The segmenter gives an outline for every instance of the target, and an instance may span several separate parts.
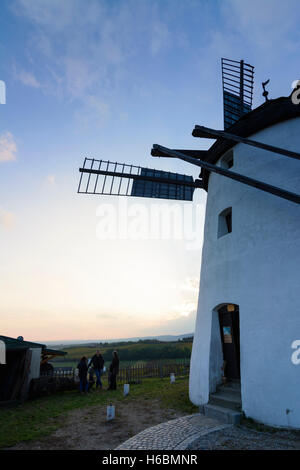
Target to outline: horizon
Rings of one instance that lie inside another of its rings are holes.
[[[185,333],[187,334],[169,335],[151,335],[143,337],[135,336],[137,337],[121,338],[99,339],[77,340],[60,340],[56,342],[54,341],[43,341],[46,345],[50,344],[55,345],[55,344],[60,345],[68,346],[68,345],[96,343],[115,342],[124,342],[144,340],[151,339],[157,339],[167,337],[173,338],[190,337],[194,336],[194,333]],[[39,343],[38,339],[36,342]]]
[[[29,341],[48,345],[49,344],[56,345],[62,344],[66,345],[67,343],[74,344],[99,343],[125,341],[137,340],[150,339],[155,339],[168,337],[173,338],[180,338],[194,336],[194,332],[190,333],[166,334],[149,335],[145,336],[138,336],[140,335],[129,337],[115,338],[85,339],[61,339],[53,340],[29,339],[21,335],[17,336],[22,336],[24,341]],[[6,334],[2,336],[7,336]]]
[[[137,1],[79,0],[3,0],[1,4],[0,29],[0,46],[3,57],[0,66],[0,80],[6,84],[6,103],[0,105],[0,239],[2,248],[0,273],[1,305],[1,334],[12,337],[24,336],[28,341],[47,337],[50,342],[73,341],[80,336],[85,341],[96,334],[100,337],[148,337],[155,331],[160,335],[180,335],[180,331],[194,331],[198,299],[206,199],[205,190],[196,190],[193,203],[77,194],[80,167],[85,156],[198,176],[200,170],[191,165],[174,159],[149,157],[154,142],[172,148],[208,149],[213,140],[194,139],[191,134],[194,124],[201,124],[218,129],[223,129],[221,57],[245,61],[255,67],[253,109],[264,102],[261,83],[269,78],[269,99],[290,95],[292,83],[298,79],[299,8],[295,0],[272,0],[245,2],[238,0]]]

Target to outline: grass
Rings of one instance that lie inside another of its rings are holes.
[[[162,407],[177,410],[189,414],[198,412],[198,408],[189,401],[188,394],[188,377],[183,378],[178,378],[174,384],[170,384],[170,378],[156,379],[144,379],[141,384],[130,386],[130,394],[126,397],[123,396],[123,386],[119,385],[118,389],[114,392],[108,391],[101,393],[91,393],[87,396],[81,396],[77,390],[58,393],[54,395],[31,400],[17,406],[6,409],[0,409],[0,448],[12,446],[17,443],[23,441],[37,439],[50,434],[62,425],[65,417],[68,412],[79,408],[83,408],[97,405],[106,407],[111,402],[115,404],[127,401],[159,400]]]

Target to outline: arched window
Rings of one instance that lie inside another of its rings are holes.
[[[229,169],[233,167],[234,162],[233,155],[233,150],[229,150],[221,159],[220,162],[220,166],[225,169]]]
[[[224,210],[219,214],[218,223],[218,238],[219,238],[227,234],[232,232],[232,208],[230,207]]]

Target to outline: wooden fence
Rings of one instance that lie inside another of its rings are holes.
[[[165,364],[161,363],[155,364],[138,365],[133,367],[121,368],[117,377],[117,381],[120,383],[128,383],[142,380],[144,378],[158,378],[169,377],[172,372],[177,376],[185,376],[189,374],[189,369],[190,361],[187,361],[182,363]]]
[[[161,378],[169,376],[172,372],[177,376],[185,376],[189,374],[189,369],[190,361],[186,360],[178,363],[172,363],[168,364],[160,363],[151,363],[120,368],[119,372],[117,376],[117,381],[120,383],[126,383],[134,381],[138,381],[144,378]],[[70,367],[60,368],[55,368],[53,374],[56,377],[75,377],[76,373],[74,368]],[[105,377],[109,376],[107,370],[101,377]]]
[[[168,364],[160,363],[151,363],[120,368],[117,378],[117,382],[120,384],[131,383],[137,383],[146,378],[159,378],[170,377],[171,373],[175,374],[175,378],[187,376],[189,373],[190,360],[186,360],[179,363],[172,363]],[[42,375],[39,378],[31,380],[30,393],[31,398],[43,395],[46,395],[65,390],[71,390],[79,387],[79,379],[75,368],[71,367],[54,368],[54,372]],[[104,383],[108,380],[108,373],[107,371],[101,376]]]
[[[70,366],[68,367],[59,367],[54,369],[53,374],[54,376],[59,377],[70,377],[74,376],[75,370],[76,369]]]

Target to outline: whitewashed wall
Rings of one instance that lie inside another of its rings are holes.
[[[31,356],[31,360],[30,369],[28,377],[28,382],[29,384],[31,379],[38,378],[40,375],[40,371],[41,355],[42,349],[40,348],[31,348],[30,350],[32,354]]]
[[[207,202],[198,310],[191,363],[190,388],[190,400],[198,406],[208,402],[209,390],[213,391],[218,380],[218,369],[221,359],[218,325],[215,318],[212,323],[213,311],[225,302],[239,305],[240,317],[241,377],[242,407],[247,416],[270,425],[300,428],[300,366],[292,363],[291,358],[293,351],[291,345],[294,340],[300,339],[300,206],[254,188],[249,187],[219,175],[210,174]],[[300,161],[295,160],[238,143],[234,148],[234,165],[232,170],[300,194]],[[252,139],[300,152],[300,118],[277,124],[253,135]],[[221,211],[232,206],[232,233],[217,239],[218,216]],[[209,351],[212,343],[214,350]]]

